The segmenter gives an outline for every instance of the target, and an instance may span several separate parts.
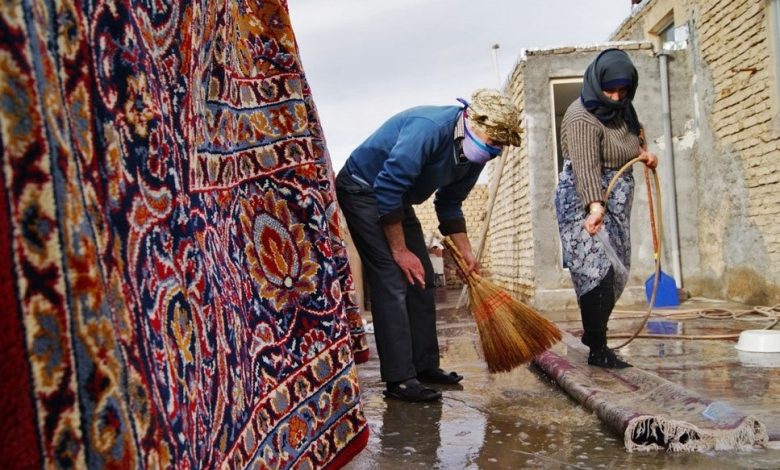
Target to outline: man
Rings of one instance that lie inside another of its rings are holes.
[[[519,112],[509,99],[496,90],[480,89],[475,92],[470,103],[460,100],[465,106],[421,106],[409,109],[390,118],[352,153],[336,180],[337,197],[364,267],[371,297],[372,313],[382,379],[388,384],[384,395],[406,401],[429,401],[441,399],[441,393],[420,383],[457,384],[463,377],[455,372],[446,372],[440,369],[433,284],[433,272],[421,226],[411,205],[423,202],[436,192],[434,203],[442,235],[450,236],[468,264],[470,270],[480,272],[466,232],[466,225],[461,206],[488,161],[498,155],[504,146],[520,144]]]

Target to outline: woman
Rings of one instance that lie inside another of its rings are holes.
[[[565,162],[556,191],[556,209],[563,250],[564,265],[570,269],[581,313],[584,332],[581,341],[590,348],[588,364],[608,368],[631,367],[607,347],[606,334],[609,317],[627,282],[627,271],[615,272],[603,246],[594,236],[600,230],[605,229],[614,248],[626,268],[630,267],[630,215],[634,185],[633,175],[628,171],[619,177],[607,201],[603,201],[603,193],[618,169],[638,155],[650,169],[657,166],[657,157],[646,150],[642,129],[632,103],[638,84],[638,74],[627,54],[619,49],[609,49],[600,53],[585,71],[580,98],[571,104],[564,116],[561,128],[561,147]]]

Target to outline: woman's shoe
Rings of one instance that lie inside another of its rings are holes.
[[[613,351],[605,346],[600,348],[591,349],[588,359],[588,364],[594,366],[605,368],[620,369],[632,367],[632,365],[624,361],[617,356]]]

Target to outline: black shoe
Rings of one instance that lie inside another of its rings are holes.
[[[422,402],[435,401],[441,399],[441,392],[423,385],[415,378],[411,378],[400,382],[388,382],[387,389],[383,392],[385,396],[409,402]]]
[[[614,351],[605,346],[595,349],[591,349],[588,359],[588,364],[593,366],[614,369],[620,369],[632,367],[632,365],[624,361],[615,355]]]
[[[464,377],[453,371],[448,373],[439,368],[422,371],[417,373],[417,379],[422,382],[449,385],[457,385]]]

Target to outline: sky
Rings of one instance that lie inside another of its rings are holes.
[[[458,97],[469,98],[473,90],[481,87],[502,88],[523,50],[561,46],[588,45],[605,42],[630,13],[630,0],[288,0],[292,25],[298,42],[303,68],[317,106],[334,169],[338,171],[354,149],[389,117],[407,108],[418,105],[454,105]]]

